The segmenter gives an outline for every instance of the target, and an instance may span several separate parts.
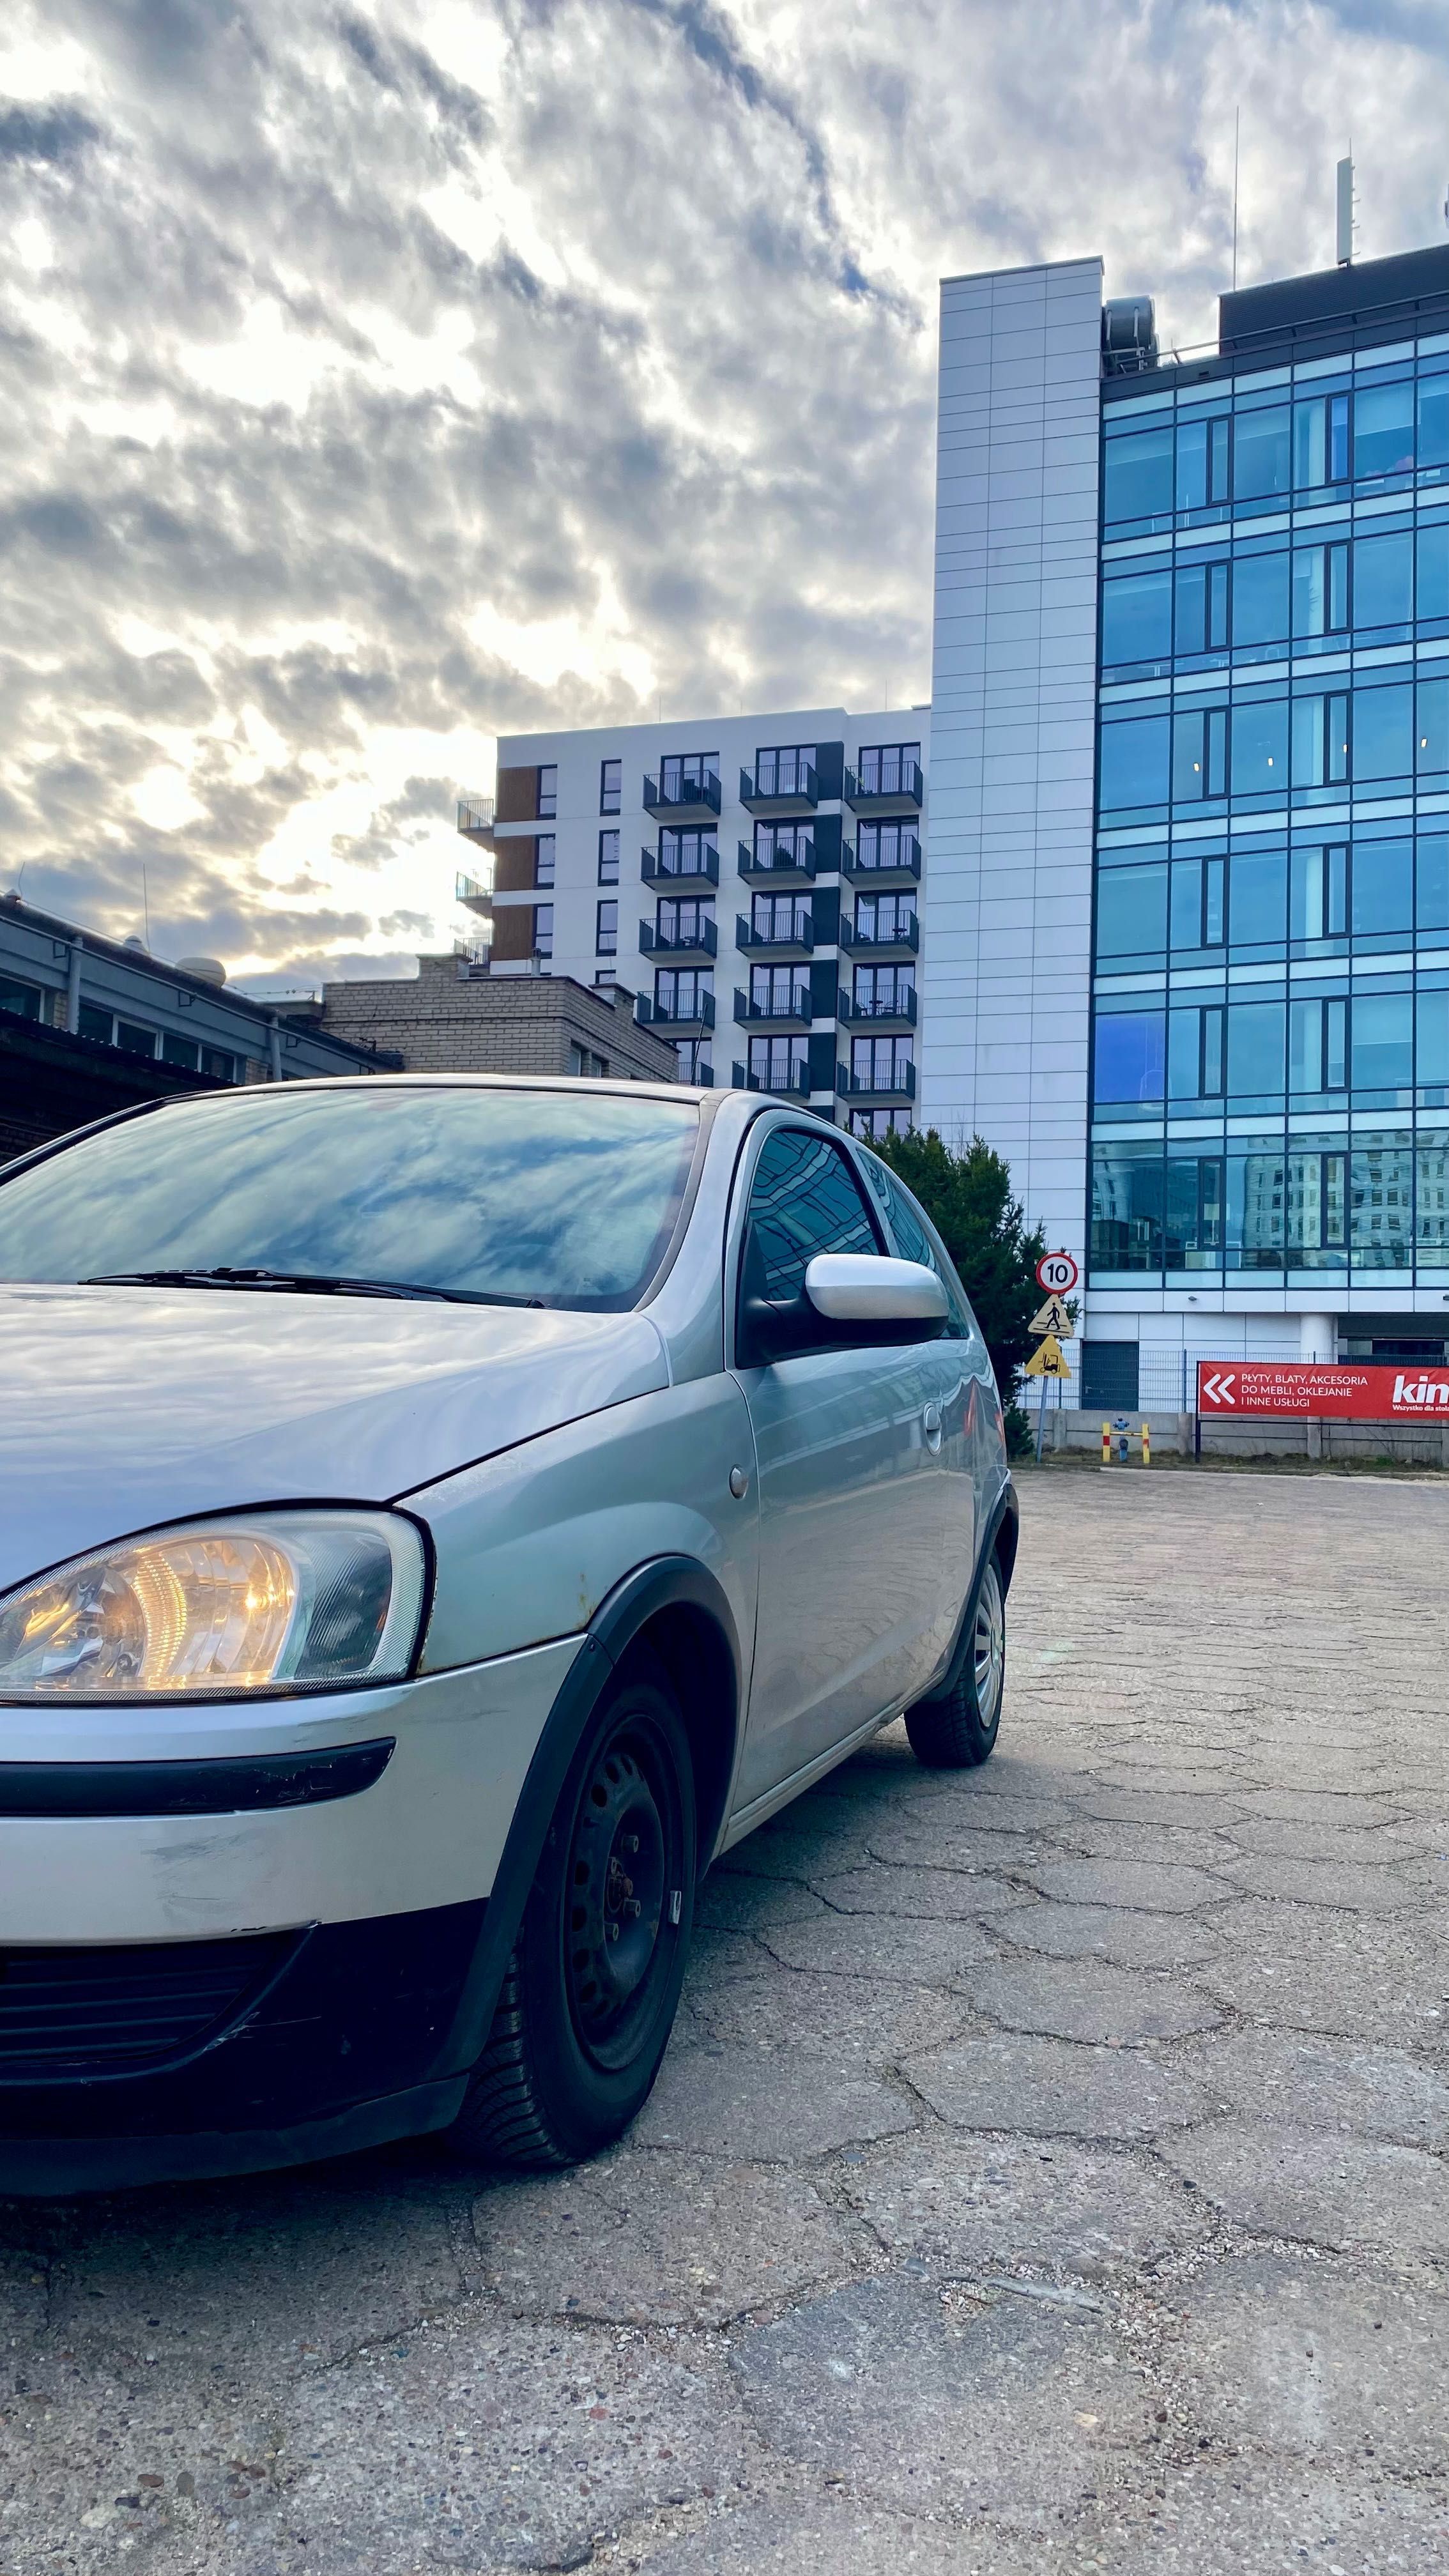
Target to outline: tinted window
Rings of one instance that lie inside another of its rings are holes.
[[[1104,810],[1165,803],[1168,791],[1169,719],[1164,716],[1105,722],[1101,728],[1100,801]]]
[[[1354,590],[1353,612],[1355,626],[1408,622],[1413,613],[1413,537],[1407,533],[1355,539],[1353,568]]]
[[[1108,522],[1171,512],[1173,505],[1173,431],[1170,423],[1143,433],[1107,438],[1104,443],[1104,516]]]
[[[1355,690],[1353,702],[1352,741],[1353,776],[1358,780],[1408,776],[1414,765],[1412,691],[1408,685]]]
[[[1290,468],[1289,412],[1286,406],[1237,413],[1234,435],[1234,492],[1236,498],[1261,497],[1286,492],[1289,488]]]
[[[1241,556],[1234,561],[1232,592],[1232,641],[1237,646],[1284,639],[1288,635],[1289,559],[1286,551],[1256,556]]]
[[[1166,657],[1172,652],[1172,574],[1165,570],[1105,581],[1103,589],[1102,661],[1107,665]]]
[[[1353,470],[1356,477],[1412,470],[1414,462],[1414,386],[1408,382],[1360,390],[1355,397]]]
[[[1133,1102],[1163,1098],[1164,1074],[1165,1013],[1159,1011],[1150,1013],[1125,1012],[1100,1014],[1096,1022],[1094,1093],[1099,1102]]]
[[[970,1308],[953,1263],[925,1212],[885,1164],[868,1151],[862,1157],[869,1184],[885,1212],[889,1229],[900,1257],[921,1263],[935,1271],[945,1290],[950,1311],[950,1330],[955,1337],[970,1338],[974,1326]]]
[[[762,1150],[751,1187],[746,1260],[753,1292],[775,1303],[792,1303],[803,1294],[806,1266],[817,1254],[851,1252],[873,1254],[881,1249],[863,1194],[841,1150],[828,1138],[792,1128],[772,1132]]]
[[[658,1099],[368,1085],[261,1092],[170,1107],[74,1144],[0,1184],[0,1278],[61,1281],[158,1268],[260,1267],[300,1274],[337,1274],[443,1289],[461,1296],[610,1312],[631,1307],[650,1279],[674,1226],[698,1130],[697,1108]]]
[[[1104,957],[1161,951],[1166,941],[1167,867],[1102,868],[1098,877],[1098,954]]]

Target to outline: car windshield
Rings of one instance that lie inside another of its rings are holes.
[[[700,1122],[695,1104],[592,1092],[393,1087],[372,1081],[358,1087],[261,1089],[171,1106],[82,1139],[0,1183],[0,1281],[71,1282],[127,1274],[247,1269],[569,1309],[618,1312],[636,1304],[658,1265],[679,1213]]]

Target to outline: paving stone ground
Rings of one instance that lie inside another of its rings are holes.
[[[1441,2576],[1449,2566],[1449,1778],[1444,1749],[1449,1492],[1426,1481],[1027,1472],[1001,1747],[979,1774],[926,1775],[896,1727],[712,1873],[675,2046],[633,2136],[586,2171],[507,2181],[411,2147],[302,2174],[53,2206],[0,2205],[0,2575],[485,2576],[579,2567],[662,2576],[1282,2576]]]

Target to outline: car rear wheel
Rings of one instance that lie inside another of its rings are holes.
[[[954,1689],[941,1699],[921,1701],[906,1712],[907,1735],[918,1760],[930,1767],[974,1767],[989,1758],[999,1729],[1004,1686],[1005,1648],[1005,1599],[998,1560],[993,1554],[983,1572],[972,1613],[972,1637],[963,1669]]]
[[[695,1886],[695,1816],[692,1769],[685,1727],[661,1666],[643,1655],[613,1684],[587,1730],[560,1796],[506,1973],[490,2036],[451,2136],[452,2143],[500,2163],[558,2168],[589,2156],[617,2138],[638,2112],[652,2087],[672,2028],[688,1953]]]

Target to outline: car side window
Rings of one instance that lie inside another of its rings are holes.
[[[865,1151],[861,1158],[868,1183],[883,1209],[892,1238],[900,1256],[931,1268],[941,1280],[950,1310],[952,1336],[970,1339],[974,1321],[956,1270],[939,1236],[919,1206],[882,1161]]]
[[[751,1186],[742,1272],[749,1274],[750,1292],[776,1304],[791,1304],[803,1294],[806,1266],[819,1253],[878,1253],[882,1247],[869,1207],[844,1153],[827,1137],[791,1127],[773,1130],[763,1146]]]

